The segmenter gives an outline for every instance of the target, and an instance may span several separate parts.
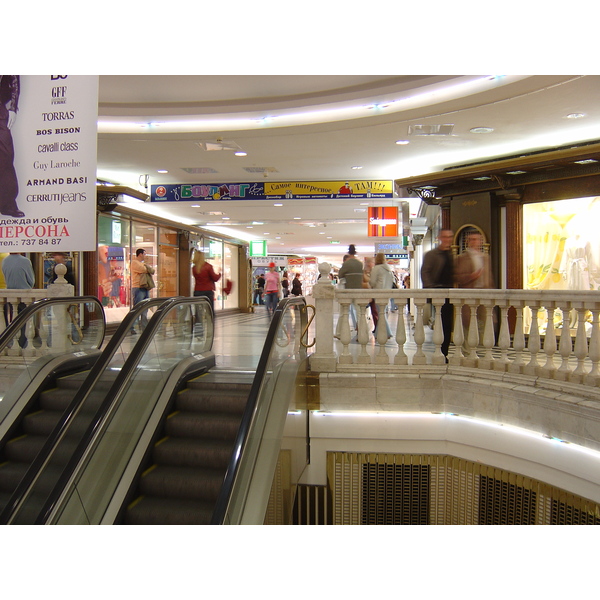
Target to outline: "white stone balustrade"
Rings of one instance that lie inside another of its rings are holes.
[[[0,335],[17,315],[19,311],[19,306],[28,305],[38,300],[55,297],[66,297],[74,295],[74,286],[67,283],[63,278],[60,283],[60,277],[67,269],[62,265],[57,265],[57,272],[60,276],[56,283],[49,285],[47,289],[30,289],[26,290],[0,289]],[[33,319],[28,322],[24,332],[28,343],[22,348],[16,341],[10,346],[5,348],[3,353],[7,355],[22,356],[43,356],[48,350],[47,344],[49,331],[41,315],[35,325]],[[66,349],[71,346],[70,336],[70,320],[67,314],[68,306],[55,306],[53,313],[54,318],[60,321],[58,325],[54,323],[54,329],[63,333],[59,335],[54,335],[53,346],[55,352]],[[33,340],[36,335],[40,338],[40,344],[34,344]]]
[[[324,373],[371,371],[397,373],[408,367],[423,365],[439,366],[442,370],[457,366],[525,375],[598,387],[600,383],[600,292],[561,291],[436,289],[408,290],[337,289],[328,279],[321,279],[313,289],[316,309],[316,351],[311,358],[311,370]],[[447,297],[454,307],[454,327],[447,365],[441,351],[443,338],[440,309]],[[367,304],[374,298],[380,308],[380,323],[374,336],[367,321]],[[415,313],[409,318],[402,309],[387,315],[383,309],[392,296],[398,307],[404,307],[408,297],[414,300]],[[435,309],[433,332],[424,319],[424,311],[429,298]],[[351,303],[357,307],[358,331],[352,331],[348,316]],[[394,336],[388,340],[384,320],[388,317]],[[470,316],[469,327],[463,328],[463,306]]]

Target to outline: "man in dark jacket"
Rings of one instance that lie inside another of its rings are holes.
[[[421,277],[424,288],[452,288],[454,285],[454,259],[451,248],[454,237],[453,231],[448,229],[443,229],[438,233],[439,246],[425,254],[421,271]],[[447,298],[445,303],[441,309],[441,316],[444,339],[440,349],[446,358],[446,362],[449,362],[447,357],[453,326],[453,306]]]

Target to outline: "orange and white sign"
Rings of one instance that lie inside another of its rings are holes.
[[[368,212],[368,237],[398,237],[398,207],[369,207]]]

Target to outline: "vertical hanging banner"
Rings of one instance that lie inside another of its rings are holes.
[[[3,252],[70,251],[91,251],[96,249],[96,188],[98,76],[80,76],[64,75],[30,76],[0,75],[0,248]]]
[[[368,237],[398,237],[398,207],[369,207],[368,212]]]

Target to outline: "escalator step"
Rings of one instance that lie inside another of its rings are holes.
[[[25,463],[18,463],[13,461],[11,462],[7,462],[0,464],[0,491],[7,493],[12,493],[15,489],[25,474],[29,465]]]
[[[31,463],[35,458],[43,446],[47,438],[45,436],[23,435],[9,441],[5,447],[5,454],[8,459],[12,461]]]
[[[224,478],[224,470],[220,470],[154,465],[143,474],[140,483],[140,494],[146,496],[156,496],[166,498],[177,498],[182,499],[216,501]]]
[[[171,499],[161,498],[141,497],[130,506],[126,512],[123,524],[134,525],[205,525],[210,523],[214,507],[214,503],[191,500]]]
[[[186,389],[178,394],[176,401],[176,405],[179,410],[195,412],[224,412],[242,414],[248,399],[248,394],[244,392],[221,392],[215,391],[211,392],[205,391],[199,394],[198,390]]]
[[[189,438],[179,438],[170,437],[162,439],[154,448],[153,457],[155,464],[178,465],[188,467],[196,467],[217,468],[226,469],[232,453],[232,441],[210,440],[201,440]]]
[[[234,440],[240,425],[240,419],[237,415],[202,413],[187,413],[179,412],[169,416],[166,423],[166,433],[170,436],[196,438],[203,438],[226,440]]]
[[[25,416],[23,420],[23,431],[28,434],[35,435],[42,435],[49,436],[60,419],[62,412],[54,411],[39,410]]]

